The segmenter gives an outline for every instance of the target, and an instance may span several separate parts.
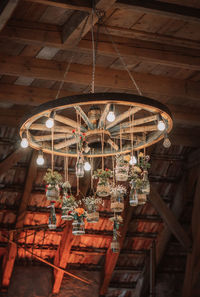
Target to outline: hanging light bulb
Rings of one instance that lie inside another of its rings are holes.
[[[134,165],[137,164],[137,160],[135,156],[131,156],[131,158],[129,162],[130,165]]]
[[[39,153],[36,161],[37,165],[41,165],[40,166],[44,164],[44,160],[43,153],[41,150]]]
[[[166,148],[169,148],[171,146],[171,142],[168,137],[167,135],[166,135],[163,142],[163,146]]]
[[[27,148],[29,144],[26,136],[25,132],[23,132],[22,137],[21,143],[20,144],[22,148]]]
[[[85,162],[84,167],[85,172],[86,171],[90,171],[91,170],[91,166],[89,162]]]
[[[52,111],[50,115],[45,124],[47,128],[51,129],[54,125],[54,112]]]
[[[160,131],[164,131],[166,129],[166,125],[162,118],[159,116],[158,118],[157,129]]]
[[[109,122],[113,122],[115,119],[114,108],[112,103],[110,109],[110,110],[107,116],[107,119]]]

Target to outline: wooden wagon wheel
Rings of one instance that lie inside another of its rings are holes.
[[[85,139],[89,146],[94,149],[84,153],[85,156],[90,157],[112,156],[118,153],[128,153],[132,150],[138,150],[151,145],[157,142],[163,138],[165,134],[170,132],[173,124],[171,114],[167,107],[160,103],[152,99],[146,97],[120,93],[97,93],[93,94],[85,94],[61,98],[41,105],[33,110],[31,114],[27,115],[24,119],[20,127],[20,137],[25,132],[31,147],[38,150],[42,150],[47,153],[52,153],[51,141],[52,137],[52,131],[45,126],[45,121],[53,111],[54,115],[55,124],[53,128],[53,135],[54,143],[53,150],[55,155],[77,157],[77,152],[76,148],[79,141],[80,133],[84,133]],[[114,105],[116,116],[114,122],[107,122],[106,117],[110,109],[111,104]],[[91,106],[93,109],[98,108],[99,118],[95,125],[91,120],[90,114]],[[166,128],[162,131],[158,131],[157,124],[160,119],[164,122]],[[103,152],[98,143],[102,143],[102,138],[105,143]],[[80,124],[77,120],[77,113],[81,119]],[[134,115],[134,120],[130,120]],[[122,145],[120,147],[120,140]]]

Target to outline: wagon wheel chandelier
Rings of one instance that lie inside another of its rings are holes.
[[[105,27],[114,49],[119,59],[122,63],[139,95],[122,93],[95,93],[95,75],[96,55],[93,25],[91,26],[93,55],[91,93],[59,98],[59,95],[74,56],[74,51],[68,64],[55,99],[37,107],[28,115],[24,118],[20,126],[21,146],[25,148],[29,146],[38,151],[37,165],[44,165],[43,153],[51,154],[51,169],[48,169],[44,177],[46,184],[46,196],[50,203],[49,229],[56,229],[56,223],[55,202],[62,200],[62,220],[73,220],[73,227],[72,231],[74,235],[81,235],[85,233],[84,226],[85,217],[89,223],[96,223],[99,219],[98,207],[102,204],[105,197],[110,196],[111,210],[115,215],[111,218],[113,225],[113,237],[111,248],[113,252],[119,252],[120,248],[119,239],[119,229],[122,222],[121,212],[125,209],[124,198],[128,193],[130,207],[144,204],[150,191],[150,184],[148,178],[149,158],[146,154],[146,148],[163,139],[163,145],[167,148],[171,145],[168,135],[172,128],[173,124],[171,113],[166,106],[150,98],[144,97],[111,36]],[[72,193],[68,175],[68,157],[76,159],[77,194]],[[79,189],[79,178],[84,177],[84,171],[91,171],[91,190],[88,197],[81,197]],[[54,171],[54,155],[64,156],[65,181],[58,172]],[[94,171],[94,158],[101,158],[101,167]],[[89,18],[88,16],[80,33],[79,42]],[[92,25],[94,15],[97,11],[93,5],[91,17]],[[111,169],[105,168],[104,163],[110,164]]]

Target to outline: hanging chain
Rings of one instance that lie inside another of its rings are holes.
[[[112,37],[112,36],[109,31],[106,25],[105,24],[104,22],[103,25],[108,36],[118,57],[122,63],[122,64],[127,72],[131,80],[139,95],[142,96],[142,93],[131,72],[128,68],[128,67],[125,61],[124,62],[124,58],[121,55],[117,46]]]
[[[94,18],[94,6],[92,9],[91,23],[92,21],[91,27],[92,43],[92,76],[91,89],[91,93],[94,93],[95,89],[95,74],[96,58],[95,44],[94,37],[94,30],[93,26]]]
[[[85,20],[85,22],[80,32],[80,35],[78,39],[71,51],[72,51],[72,54],[68,63],[66,69],[64,73],[63,78],[59,86],[55,99],[58,99],[59,96],[62,88],[65,82],[65,78],[68,73],[69,70],[75,54],[75,50],[74,50],[76,46],[80,41],[82,39],[82,35],[84,31],[89,18],[89,14]]]

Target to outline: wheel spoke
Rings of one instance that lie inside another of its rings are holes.
[[[55,118],[55,120],[67,125],[73,127],[71,128],[77,129],[75,128],[79,129],[79,124],[75,121],[68,118],[64,116],[56,114],[54,118]],[[81,130],[85,131],[87,130],[83,127],[81,127]]]
[[[89,129],[93,129],[93,126],[89,119],[85,113],[80,106],[77,105],[73,107],[75,108],[75,109],[79,114],[82,118],[84,122],[85,122]]]
[[[33,136],[33,135],[31,136],[35,138],[33,139],[38,142],[41,141],[48,141],[52,139],[52,134],[48,134],[50,135],[45,135]],[[58,133],[56,134],[54,134],[53,137],[54,140],[71,138],[72,136],[72,134],[67,134],[61,133],[63,134]]]
[[[111,122],[113,123],[108,124],[106,128],[109,129],[111,128],[120,122],[132,115],[141,110],[141,108],[139,107],[134,107],[116,117],[115,121]]]
[[[150,122],[155,121],[157,119],[157,115],[154,115],[150,116],[138,119],[132,121],[128,121],[116,126],[111,129],[110,130],[111,134],[112,133],[119,131],[120,131],[120,127],[122,129],[130,127],[139,125]]]
[[[67,147],[71,145],[75,144],[80,140],[77,138],[71,138],[73,139],[66,140],[54,145],[54,148],[57,150],[61,149],[65,147]]]
[[[61,126],[57,126],[57,125],[53,127],[55,133],[56,132],[71,133],[72,133],[72,129],[69,127]],[[46,126],[42,124],[33,124],[28,128],[31,130],[45,131],[46,133],[47,129]]]
[[[105,108],[102,114],[101,113],[101,117],[99,121],[98,128],[102,128],[105,122],[106,117],[109,111],[110,107],[110,105],[112,104],[108,103]]]
[[[137,133],[141,132],[156,131],[157,129],[157,125],[147,125],[149,126],[145,126],[137,127],[127,128],[121,129],[120,133]],[[119,132],[115,133],[112,134],[114,135],[119,135]]]
[[[117,151],[119,148],[119,147],[116,143],[111,140],[113,139],[108,139],[107,141],[108,145],[109,143],[110,145],[113,149]]]

